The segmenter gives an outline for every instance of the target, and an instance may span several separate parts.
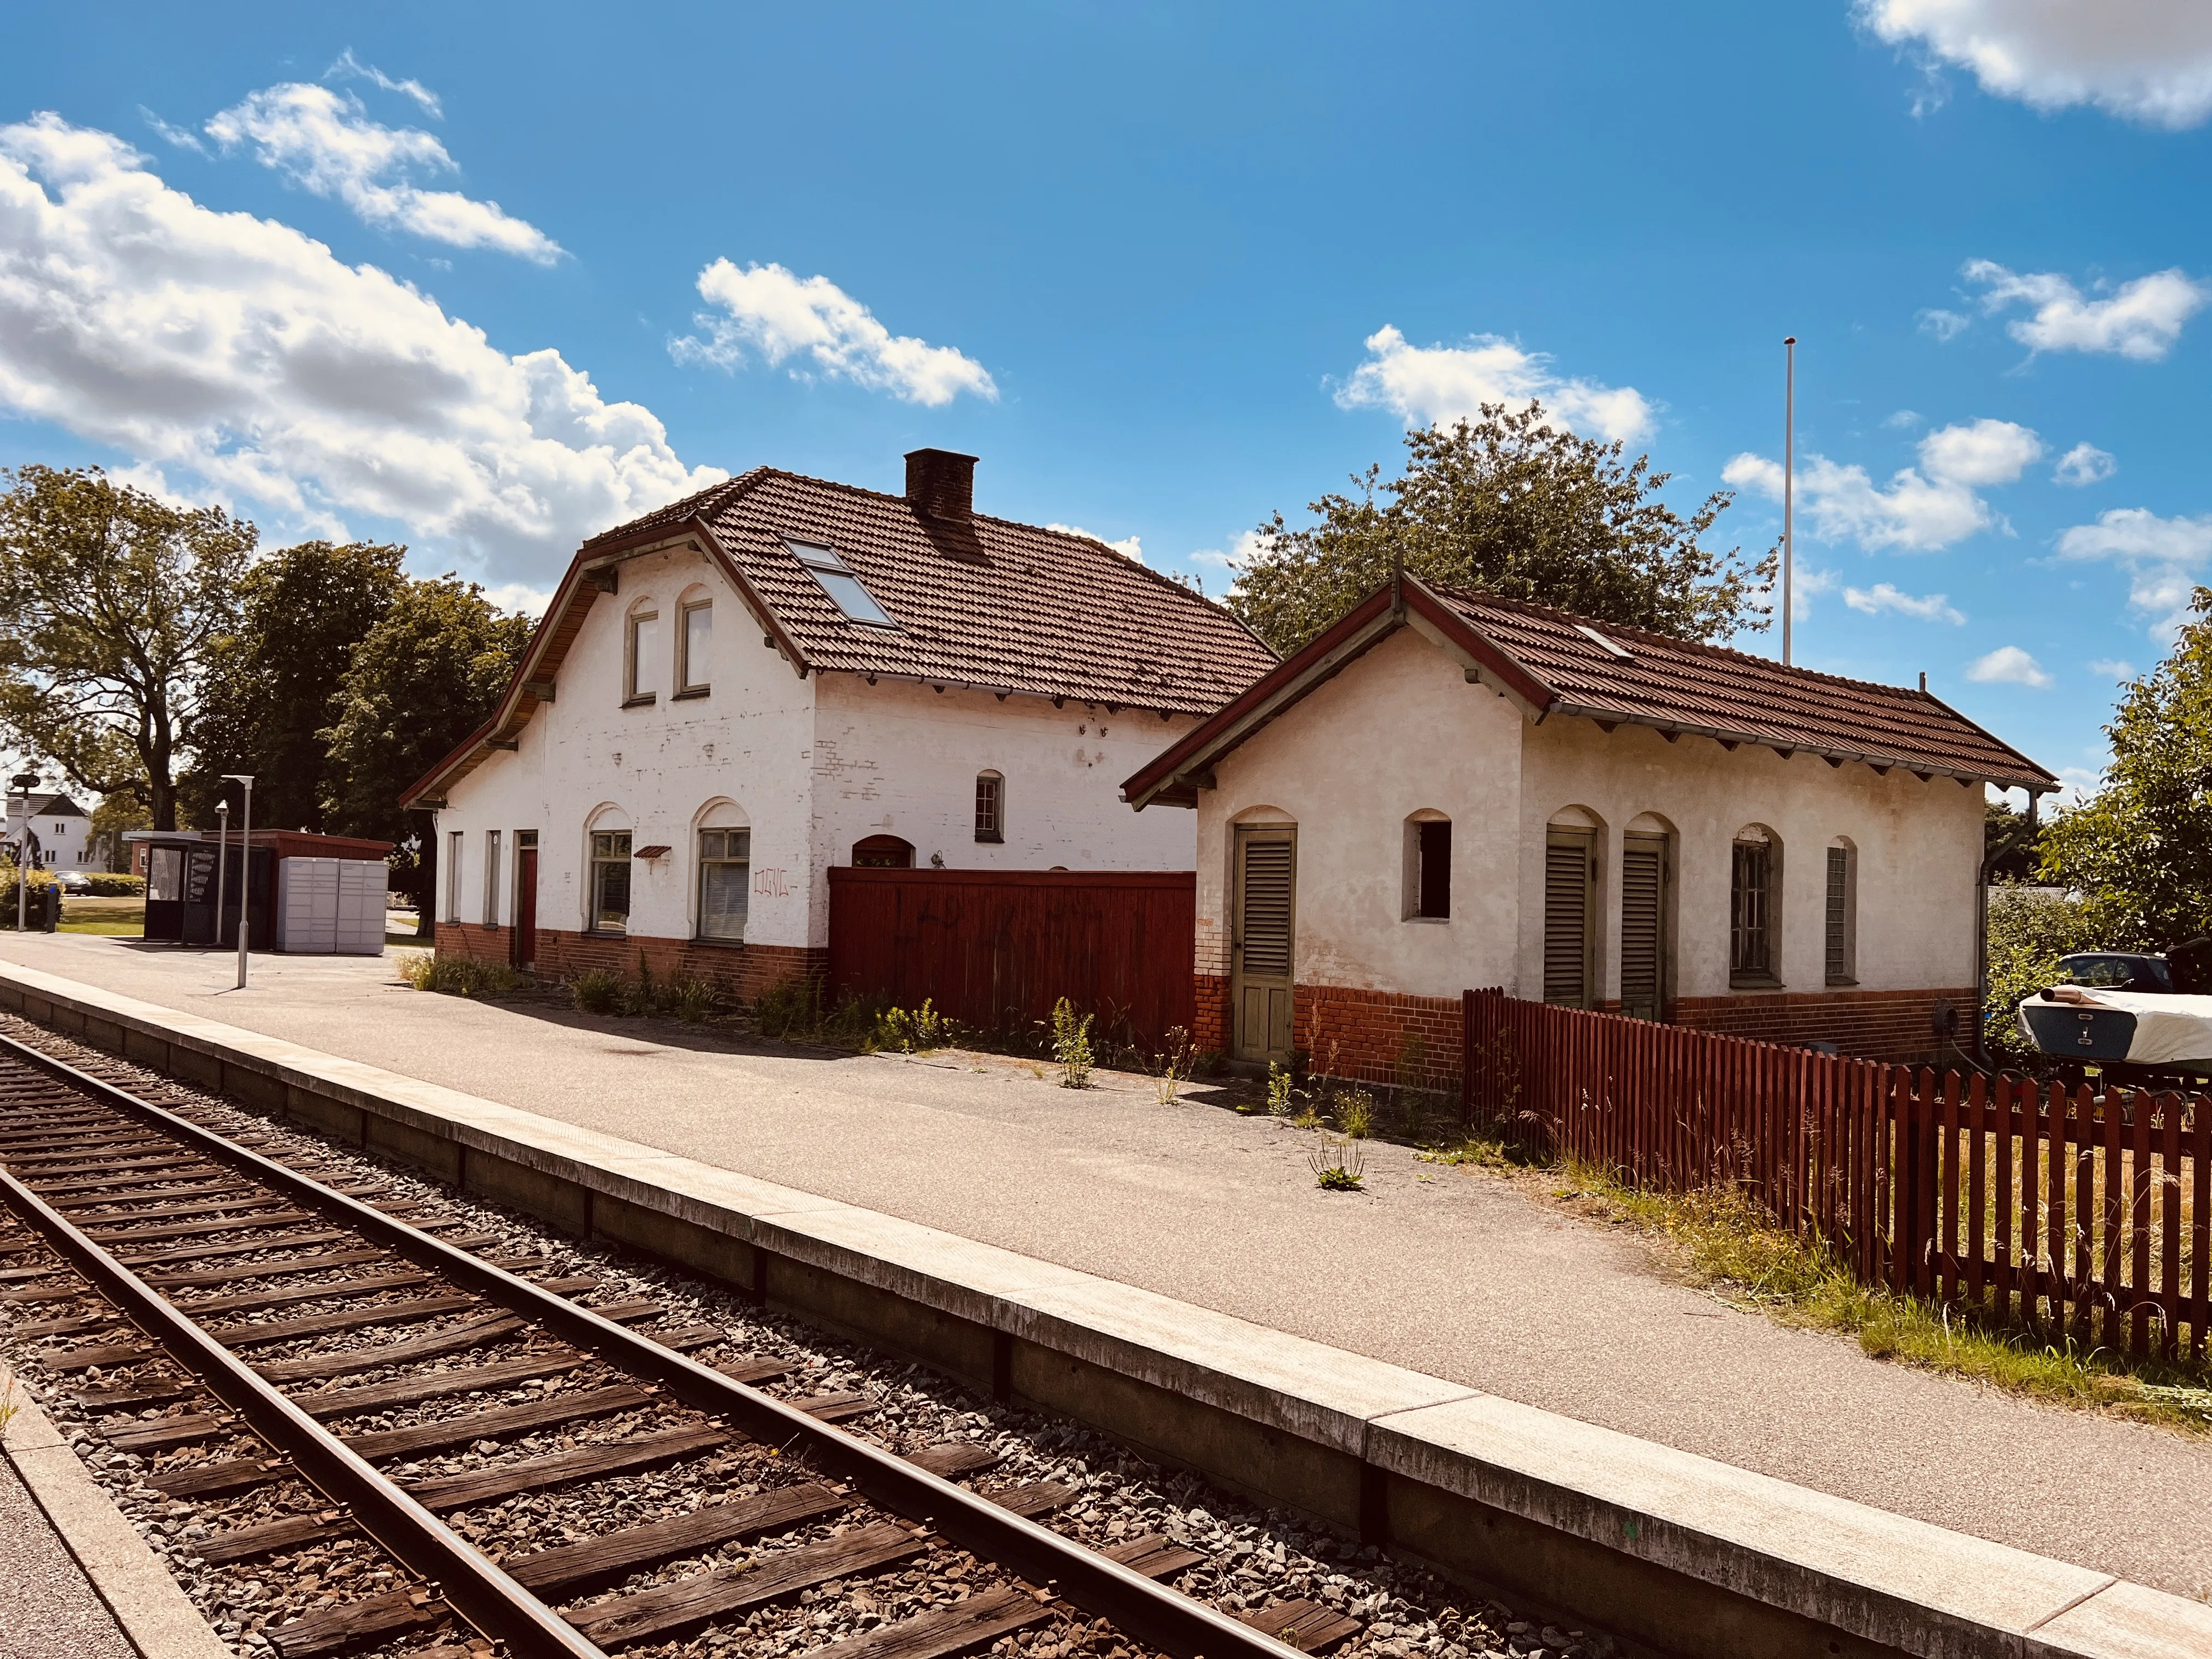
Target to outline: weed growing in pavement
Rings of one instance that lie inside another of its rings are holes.
[[[1152,1071],[1159,1104],[1173,1104],[1178,1098],[1179,1085],[1188,1078],[1193,1062],[1193,1049],[1187,1030],[1178,1025],[1166,1032],[1166,1049],[1154,1054]]]
[[[1292,1074],[1273,1060],[1270,1060],[1267,1092],[1267,1111],[1271,1115],[1287,1118],[1292,1115],[1294,1096]]]
[[[1090,1036],[1092,1016],[1087,1014],[1078,1017],[1070,1000],[1064,996],[1057,1000],[1053,1013],[1053,1048],[1054,1059],[1061,1068],[1060,1086],[1071,1089],[1087,1089],[1094,1061]]]
[[[487,963],[422,951],[400,952],[394,963],[399,978],[416,990],[471,997],[514,990],[528,984],[530,981],[502,964]]]
[[[1741,1305],[1757,1308],[1793,1323],[1850,1334],[1870,1357],[1975,1379],[2046,1402],[2096,1408],[2199,1432],[2212,1431],[2212,1376],[2201,1367],[2180,1367],[1996,1325],[1987,1316],[1861,1285],[1825,1240],[1790,1234],[1746,1194],[1726,1186],[1680,1194],[1640,1193],[1624,1187],[1600,1170],[1577,1165],[1563,1170],[1562,1197],[1593,1201],[1601,1212],[1666,1237],[1680,1249],[1693,1279]]]
[[[20,1409],[16,1396],[17,1379],[12,1370],[8,1370],[0,1382],[0,1433],[3,1433]]]
[[[1322,1147],[1310,1148],[1306,1156],[1318,1187],[1331,1191],[1361,1191],[1364,1171],[1364,1150],[1355,1141],[1346,1140]]]
[[[1365,1090],[1353,1089],[1338,1092],[1334,1103],[1334,1114],[1338,1129],[1346,1139],[1355,1141],[1367,1139],[1374,1133],[1375,1103],[1372,1095]]]
[[[1517,1148],[1496,1135],[1469,1135],[1453,1146],[1425,1148],[1415,1154],[1420,1161],[1451,1166],[1468,1165],[1498,1168],[1528,1162]]]
[[[670,1000],[672,1011],[679,1019],[690,1024],[702,1023],[719,1010],[721,1001],[720,988],[713,981],[696,975],[678,974],[670,983]]]
[[[878,1013],[871,1040],[876,1048],[907,1053],[928,1053],[945,1044],[953,1034],[953,1024],[933,1010],[933,1000],[926,998],[919,1008],[911,1012],[891,1006]]]
[[[882,1011],[888,1006],[884,999],[848,995],[833,1009],[828,1006],[820,979],[795,975],[778,982],[756,1000],[750,1013],[756,1031],[763,1036],[836,1043],[851,1043],[865,1048]]]

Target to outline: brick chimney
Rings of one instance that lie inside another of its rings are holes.
[[[906,498],[923,520],[954,525],[967,525],[973,518],[973,479],[976,457],[935,448],[921,448],[905,454],[907,468]]]

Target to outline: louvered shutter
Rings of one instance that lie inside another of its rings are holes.
[[[1248,976],[1288,979],[1291,973],[1293,848],[1288,840],[1252,841],[1245,843],[1242,917],[1243,970]]]
[[[1662,1017],[1664,909],[1664,843],[1632,836],[1624,841],[1621,867],[1622,893],[1620,932],[1621,1012],[1633,1018],[1656,1021]]]
[[[1546,864],[1543,993],[1546,1002],[1583,1007],[1589,1006],[1591,839],[1587,833],[1553,830],[1547,839]]]
[[[1830,984],[1852,983],[1854,976],[1850,925],[1850,851],[1845,848],[1827,848],[1825,955],[1826,978]]]

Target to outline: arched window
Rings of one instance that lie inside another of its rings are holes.
[[[1855,846],[1849,838],[1838,836],[1826,849],[1824,943],[1825,979],[1829,986],[1848,986],[1856,984],[1856,858]]]
[[[631,896],[632,836],[625,816],[619,808],[605,807],[592,814],[586,836],[588,867],[586,927],[594,933],[626,933]]]
[[[696,586],[684,592],[678,603],[678,656],[675,696],[681,698],[706,696],[711,689],[711,652],[713,608],[711,595],[704,586]]]
[[[1770,829],[1754,823],[1739,830],[1734,839],[1732,854],[1730,933],[1730,983],[1735,988],[1764,988],[1779,985],[1782,845]]]
[[[1450,916],[1452,828],[1449,817],[1436,809],[1422,809],[1408,816],[1404,827],[1404,916],[1408,920],[1446,921]]]
[[[699,813],[695,830],[698,866],[696,934],[699,939],[722,943],[743,943],[748,915],[750,885],[750,830],[742,811],[732,801],[722,800],[711,804]]]
[[[852,866],[857,868],[913,869],[915,850],[912,843],[902,838],[888,835],[875,835],[865,838],[854,844],[851,858]]]
[[[625,707],[655,702],[660,672],[659,619],[657,601],[643,596],[633,603],[626,617],[626,629],[623,703]]]
[[[1005,839],[1005,778],[996,770],[985,770],[978,774],[975,781],[974,836],[976,842],[1001,843]]]

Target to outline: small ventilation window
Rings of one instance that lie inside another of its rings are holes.
[[[786,546],[812,575],[839,609],[852,620],[875,626],[895,628],[898,625],[872,597],[857,575],[845,565],[833,548],[821,544],[787,539]]]

